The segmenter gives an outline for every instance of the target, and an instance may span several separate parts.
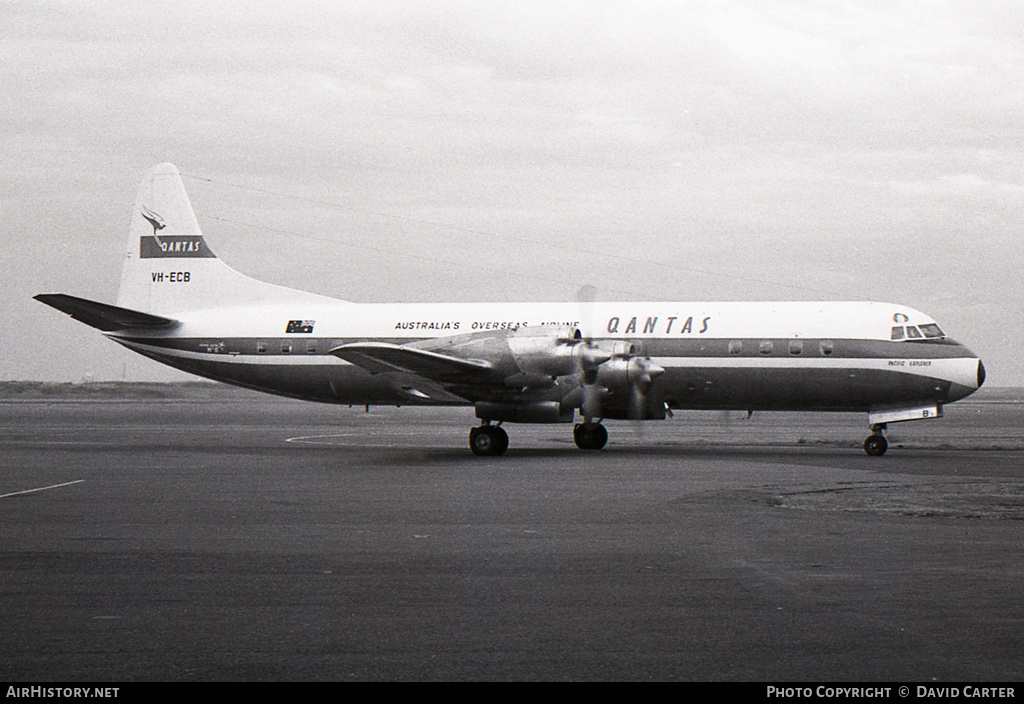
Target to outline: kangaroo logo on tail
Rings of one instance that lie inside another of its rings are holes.
[[[216,258],[205,244],[202,235],[198,233],[198,225],[195,234],[157,234],[168,226],[163,216],[139,202],[139,213],[153,228],[153,236],[143,235],[139,237],[140,255],[141,259],[171,257]],[[191,215],[191,206],[186,203]],[[177,220],[173,224],[177,225]]]
[[[141,215],[153,226],[153,234],[155,238],[158,231],[165,228],[166,224],[161,216],[143,205],[141,208]]]

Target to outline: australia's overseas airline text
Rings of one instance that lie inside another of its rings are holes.
[[[395,324],[394,329],[399,330],[462,330],[481,331],[504,330],[516,330],[522,327],[529,327],[530,323],[523,321],[473,321],[467,324],[463,321],[449,321],[411,322],[400,321]],[[539,326],[577,326],[579,322],[542,322]]]

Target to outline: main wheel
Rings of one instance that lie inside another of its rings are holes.
[[[864,449],[867,454],[871,456],[882,456],[887,450],[888,444],[884,436],[877,434],[873,434],[866,439],[864,443]]]
[[[580,449],[589,450],[600,450],[607,444],[608,438],[608,433],[606,428],[602,425],[598,423],[580,423],[575,426],[573,432],[574,442]]]
[[[509,439],[507,433],[499,426],[477,426],[470,431],[469,441],[470,447],[474,454],[481,456],[497,456],[503,454],[509,446]]]
[[[499,426],[495,426],[493,429],[498,443],[494,455],[503,455],[508,448],[510,441],[507,432]]]

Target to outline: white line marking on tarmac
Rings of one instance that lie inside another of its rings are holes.
[[[0,499],[18,495],[26,494],[48,490],[76,484],[86,481],[84,480],[73,480],[75,481],[66,482],[58,484],[42,487],[19,491],[0,495]]]
[[[298,436],[286,438],[284,442],[302,446],[315,447],[360,448],[364,449],[381,448],[391,449],[415,447],[421,449],[447,449],[451,446],[433,444],[428,438],[419,443],[416,438],[423,439],[426,434],[417,432],[390,432],[383,436],[375,436],[361,432],[354,431],[350,432],[321,435]]]

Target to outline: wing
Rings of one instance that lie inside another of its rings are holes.
[[[577,360],[570,354],[574,340],[567,345],[560,332],[540,328],[527,331],[491,331],[417,341],[402,345],[383,342],[356,342],[340,345],[329,350],[331,354],[373,373],[395,373],[408,375],[419,380],[410,384],[425,389],[424,382],[434,385],[431,397],[440,389],[470,402],[486,401],[512,403],[539,398],[556,400],[566,393],[564,386],[560,387],[555,377],[574,374],[578,366]]]
[[[374,373],[402,371],[412,373],[437,382],[454,384],[481,383],[500,380],[493,364],[485,360],[461,358],[421,349],[388,343],[366,342],[357,342],[339,346],[329,350],[331,354]]]

